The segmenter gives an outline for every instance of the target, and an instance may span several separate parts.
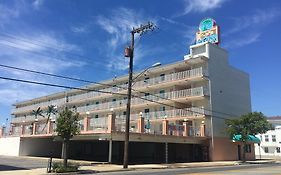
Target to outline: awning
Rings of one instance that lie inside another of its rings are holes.
[[[248,135],[247,140],[248,142],[259,143],[261,142],[260,139],[252,135]],[[232,142],[237,142],[241,141],[241,137],[243,137],[239,134],[235,135],[234,135],[232,139],[234,141]]]

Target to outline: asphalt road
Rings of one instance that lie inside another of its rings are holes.
[[[136,171],[126,171],[120,172],[104,173],[100,173],[97,175],[281,175],[281,164],[252,164],[248,165],[228,166],[223,167],[219,167],[189,168],[166,169],[156,169],[152,170]]]
[[[232,166],[228,166],[220,167],[222,166],[212,167],[190,168],[164,169],[149,169],[145,170],[127,171],[123,171],[107,173],[99,173],[96,175],[281,175],[281,164],[279,163],[271,164],[251,164]],[[1,171],[18,170],[23,170],[39,168],[45,168],[47,165],[47,159],[35,158],[18,157],[14,157],[0,156],[0,175]],[[86,172],[82,174],[87,174]]]
[[[18,170],[25,170],[29,169],[42,168],[47,167],[47,160],[45,159],[36,158],[36,159],[31,158],[19,157],[18,157],[0,156],[0,171]]]

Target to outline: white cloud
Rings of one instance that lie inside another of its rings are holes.
[[[6,6],[2,4],[0,4],[0,25],[4,25],[5,23],[10,22],[11,19],[16,18],[20,15],[21,9],[17,4],[16,2],[15,5],[11,7]]]
[[[86,23],[85,25],[75,26],[70,27],[70,30],[75,33],[80,33],[78,34],[83,33],[88,33],[89,31],[89,27]]]
[[[228,1],[226,0],[185,0],[184,3],[184,5],[185,7],[183,12],[179,14],[175,15],[175,17],[180,16],[182,16],[192,12],[198,13],[202,13],[207,11],[215,9],[220,8],[225,1]]]
[[[125,70],[128,64],[125,59],[123,55],[123,51],[126,45],[130,44],[130,36],[131,38],[130,32],[133,28],[150,21],[156,22],[156,20],[152,18],[146,17],[143,13],[134,11],[130,9],[124,8],[118,8],[111,12],[108,16],[100,16],[96,17],[96,22],[103,30],[109,34],[109,38],[106,42],[107,46],[106,57],[109,58],[109,62],[107,66],[108,70]],[[144,49],[142,49],[140,45],[137,45],[135,49],[136,56],[134,61],[137,62],[145,55]],[[136,40],[138,37],[136,34]]]
[[[35,0],[32,4],[32,6],[35,8],[33,9],[39,10],[43,3],[43,0]]]
[[[255,30],[263,26],[267,25],[279,17],[281,13],[280,12],[279,10],[275,9],[265,9],[261,10],[256,10],[253,14],[246,16],[235,18],[234,26],[230,29],[232,30],[227,31],[224,35],[228,35],[236,32],[241,31],[248,28]]]
[[[249,35],[240,37],[235,39],[231,39],[231,41],[226,42],[226,43],[222,45],[227,48],[231,48],[240,47],[251,44],[256,42],[260,40],[259,39],[261,35],[260,33],[252,33]]]
[[[72,51],[81,50],[78,46],[68,43],[63,40],[59,40],[55,37],[45,34],[46,35],[40,34],[27,37],[20,37],[25,40],[19,40],[19,37],[9,38],[0,38],[1,47],[0,48],[0,56],[1,64],[13,66],[22,68],[55,74],[59,74],[70,69],[83,67],[85,64],[85,62],[66,59],[66,55],[59,51],[60,49],[66,51]],[[22,83],[9,81],[5,80],[0,80],[0,99],[2,104],[11,104],[16,102],[33,98],[48,94],[62,89],[51,88],[43,86]],[[0,67],[0,74],[5,77],[8,77],[33,81],[45,82],[50,83],[61,84],[70,83],[63,80],[31,73],[19,71],[14,70]],[[52,50],[52,47],[59,48],[59,50]],[[11,44],[7,41],[12,41],[13,45],[11,48]],[[40,54],[32,54],[37,51]],[[55,55],[59,57],[56,58],[52,57]],[[43,42],[40,44],[37,42],[39,41]],[[31,44],[36,42],[38,44]]]
[[[9,46],[14,48],[19,49],[30,51],[44,51],[48,50],[63,51],[71,51],[80,52],[81,50],[78,46],[64,42],[53,37],[49,35],[39,34],[41,35],[32,35],[20,37],[8,34],[4,34],[0,36],[0,44],[2,45]]]

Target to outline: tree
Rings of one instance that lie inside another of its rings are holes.
[[[43,115],[43,111],[40,106],[39,108],[38,106],[37,110],[32,110],[32,115],[36,116],[35,117],[35,120],[38,120],[38,116],[46,117]]]
[[[42,133],[44,131],[47,125],[50,118],[51,114],[55,114],[57,113],[56,106],[52,105],[49,105],[46,112],[46,116],[44,115],[44,111],[40,108],[42,107],[38,107],[37,110],[32,110],[32,115],[36,116],[35,117],[36,122],[38,120],[38,116],[40,116],[44,118],[46,118],[47,115],[46,125],[45,123],[45,125],[42,129]]]
[[[253,135],[262,134],[273,128],[272,127],[270,123],[269,123],[263,113],[259,112],[252,112],[241,116],[240,118],[234,119],[227,119],[226,122],[227,127],[228,125],[227,132],[230,136],[232,138],[236,135],[241,135],[241,139],[240,139],[243,145],[243,151],[242,160],[244,163],[246,159],[245,155],[246,151],[246,143],[248,139],[249,135]]]
[[[79,113],[74,112],[65,107],[60,113],[59,111],[58,117],[56,120],[56,128],[55,130],[59,136],[63,139],[62,152],[62,157],[64,160],[63,162],[64,168],[67,168],[68,148],[67,150],[68,146],[69,140],[75,135],[79,134],[80,130],[79,123],[78,124],[79,117]]]
[[[47,111],[46,112],[47,118],[45,126],[44,126],[42,130],[43,132],[46,127],[49,121],[52,114],[56,115],[57,113],[57,107],[53,105],[49,105]]]

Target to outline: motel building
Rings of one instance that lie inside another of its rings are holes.
[[[236,117],[251,111],[250,91],[248,74],[229,65],[227,51],[219,46],[219,32],[218,27],[214,20],[207,18],[200,23],[199,30],[196,34],[196,44],[189,46],[189,54],[184,56],[174,63],[151,68],[141,74],[135,72],[134,77],[140,75],[133,83],[133,96],[131,100],[129,152],[129,163],[162,163],[208,161],[237,160],[241,157],[241,143],[232,141],[226,133],[224,119]],[[86,160],[105,161],[116,163],[121,163],[123,159],[125,131],[125,123],[127,96],[128,75],[101,82],[98,84],[90,84],[84,87],[94,91],[69,90],[21,102],[14,104],[11,121],[11,129],[8,136],[0,138],[0,154],[22,156],[46,156],[61,157],[61,142],[57,141],[55,132],[56,124],[56,116],[51,114],[51,120],[46,123],[46,118],[38,116],[37,120],[31,111],[40,108],[45,111],[49,105],[55,105],[59,110],[66,106],[80,113],[80,133],[71,140],[69,150],[69,158]],[[246,155],[249,160],[255,158],[254,143],[249,143],[250,149]],[[103,93],[99,91],[114,92],[112,93]]]

